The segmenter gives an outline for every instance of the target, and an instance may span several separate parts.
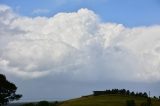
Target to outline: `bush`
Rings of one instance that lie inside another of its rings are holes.
[[[56,106],[58,105],[54,103],[50,103],[50,106]]]
[[[152,103],[151,98],[147,98],[147,106],[151,106]]]
[[[37,103],[37,106],[50,106],[49,102],[47,101],[41,101]]]
[[[142,105],[140,106],[149,106],[148,103],[144,102],[140,104]]]
[[[135,101],[133,100],[127,100],[126,102],[126,106],[136,106]]]
[[[56,105],[60,102],[56,101],[49,104],[52,106],[58,106]]]
[[[145,102],[140,105],[142,106],[150,106],[152,105],[146,102]]]
[[[152,105],[151,100],[151,98],[147,98],[147,101],[142,103],[141,102],[141,106],[151,106]]]
[[[27,104],[23,104],[22,106],[37,106],[33,103],[25,103]]]

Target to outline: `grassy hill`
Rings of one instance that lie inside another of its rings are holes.
[[[110,95],[93,96],[88,96],[79,98],[66,101],[65,101],[58,106],[126,106],[126,101],[129,100],[134,100],[136,104],[136,106],[141,106],[141,104],[147,101],[147,99],[143,97],[130,96],[120,95],[115,94],[113,95],[110,94]],[[160,100],[152,99],[152,106],[160,106]]]

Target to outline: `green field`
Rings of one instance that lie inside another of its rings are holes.
[[[103,95],[99,96],[88,96],[79,98],[66,101],[65,101],[59,106],[126,106],[126,101],[129,100],[135,100],[136,106],[141,106],[141,104],[147,101],[147,98],[141,97],[132,96],[118,95]],[[160,106],[160,100],[152,99],[152,106]]]

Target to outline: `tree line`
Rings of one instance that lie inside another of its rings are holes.
[[[132,92],[134,91],[131,92],[130,90],[122,89],[110,89],[112,90],[98,91],[93,91],[93,95],[96,96],[100,95],[113,94],[117,94],[124,95],[133,96],[146,97],[147,99],[148,95],[146,92]]]

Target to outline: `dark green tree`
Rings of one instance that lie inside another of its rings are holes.
[[[147,93],[145,91],[143,94],[143,97],[148,97]]]
[[[131,96],[135,96],[135,93],[133,92],[130,93]]]
[[[128,89],[126,92],[127,95],[130,95],[130,91]]]
[[[19,94],[16,94],[17,87],[16,86],[16,85],[8,81],[4,75],[0,74],[0,105],[6,105],[7,103],[11,101],[18,100],[23,96]]]

